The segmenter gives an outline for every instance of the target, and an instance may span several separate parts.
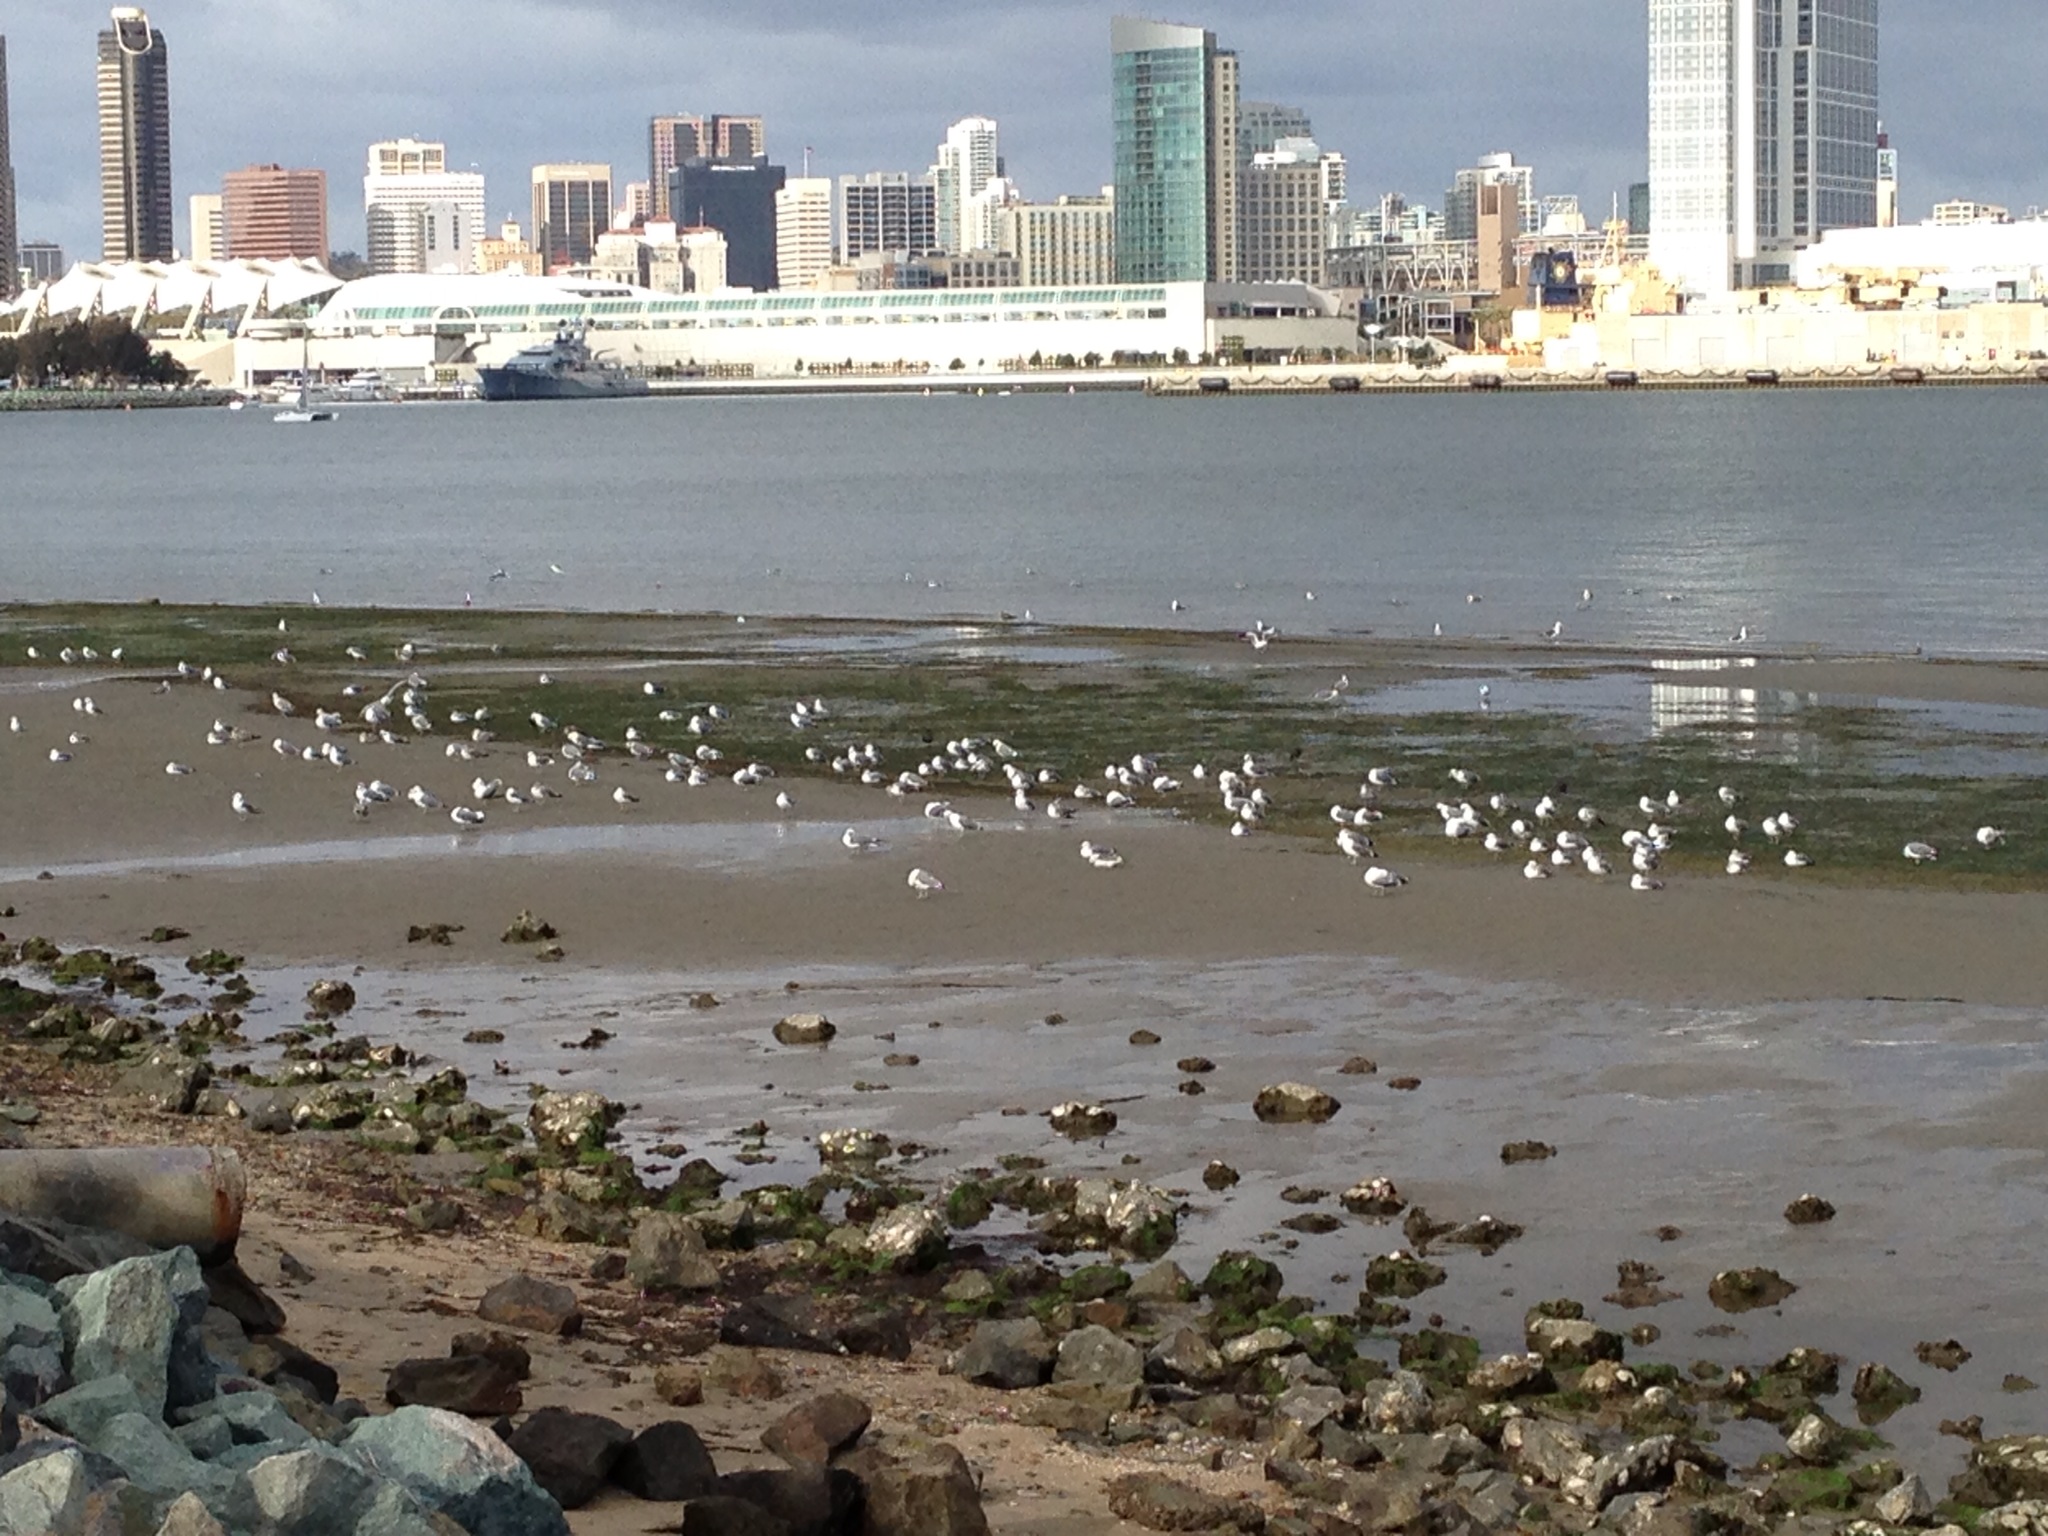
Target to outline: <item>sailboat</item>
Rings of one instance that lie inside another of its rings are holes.
[[[302,362],[300,384],[296,404],[276,413],[272,419],[278,424],[305,424],[334,421],[336,414],[333,410],[317,410],[312,407],[310,384],[310,327],[302,331]]]

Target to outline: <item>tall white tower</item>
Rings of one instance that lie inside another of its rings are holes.
[[[997,122],[986,117],[972,117],[954,123],[948,130],[932,170],[935,189],[937,236],[940,248],[954,255],[971,248],[968,214],[971,202],[1001,173]]]

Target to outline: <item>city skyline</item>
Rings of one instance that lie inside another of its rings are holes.
[[[1057,0],[939,13],[902,5],[843,20],[794,3],[761,6],[744,27],[690,1],[602,0],[525,11],[479,38],[450,0],[396,7],[383,0],[342,8],[323,0],[286,0],[249,11],[163,0],[151,15],[181,46],[173,88],[175,185],[200,190],[244,164],[274,162],[328,170],[334,247],[362,248],[361,212],[347,175],[371,140],[411,133],[448,142],[452,165],[486,172],[490,218],[525,209],[532,164],[586,158],[626,169],[644,162],[648,119],[664,111],[759,113],[794,176],[812,145],[814,175],[922,169],[947,122],[983,114],[1001,121],[1010,174],[1034,201],[1090,192],[1111,179],[1110,82],[1102,42],[1119,5]],[[1641,0],[1562,0],[1545,11],[1552,26],[1500,53],[1513,0],[1449,0],[1430,14],[1376,20],[1370,43],[1336,0],[1304,0],[1283,19],[1239,0],[1131,8],[1212,29],[1242,58],[1244,98],[1297,104],[1313,115],[1320,143],[1350,158],[1356,199],[1394,190],[1433,204],[1453,170],[1502,148],[1539,167],[1546,192],[1578,192],[1594,218],[1645,173],[1647,22]],[[2038,155],[2048,108],[2025,89],[2025,63],[2048,44],[2048,16],[2015,0],[1988,1],[1963,19],[1927,0],[1886,0],[1885,122],[1903,159],[1904,217],[1919,219],[1938,198],[1969,197],[2022,209],[2048,200]],[[91,37],[107,23],[104,3],[56,0],[9,18],[20,235],[89,254],[99,243]],[[456,96],[434,60],[456,47],[479,61]],[[181,246],[190,245],[182,197],[177,210]]]

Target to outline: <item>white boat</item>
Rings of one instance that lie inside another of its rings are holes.
[[[309,330],[302,333],[302,364],[299,388],[295,405],[277,412],[272,418],[276,424],[305,424],[331,422],[337,418],[333,410],[314,409],[312,405],[309,356],[310,348]]]

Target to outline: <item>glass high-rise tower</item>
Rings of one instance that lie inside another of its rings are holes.
[[[1215,35],[1198,28],[1118,16],[1112,20],[1116,265],[1119,282],[1235,281],[1239,274],[1239,113],[1237,56],[1218,47]]]
[[[166,41],[141,8],[115,7],[109,27],[98,34],[97,88],[101,150],[103,252],[105,260],[170,260],[175,258],[171,172],[169,83]]]
[[[1680,288],[1705,294],[1788,279],[1792,253],[1833,228],[1873,226],[1877,221],[1879,63],[1879,0],[1649,0],[1651,259]]]
[[[18,264],[15,182],[10,149],[6,40],[0,35],[0,300],[12,298],[18,289]]]

